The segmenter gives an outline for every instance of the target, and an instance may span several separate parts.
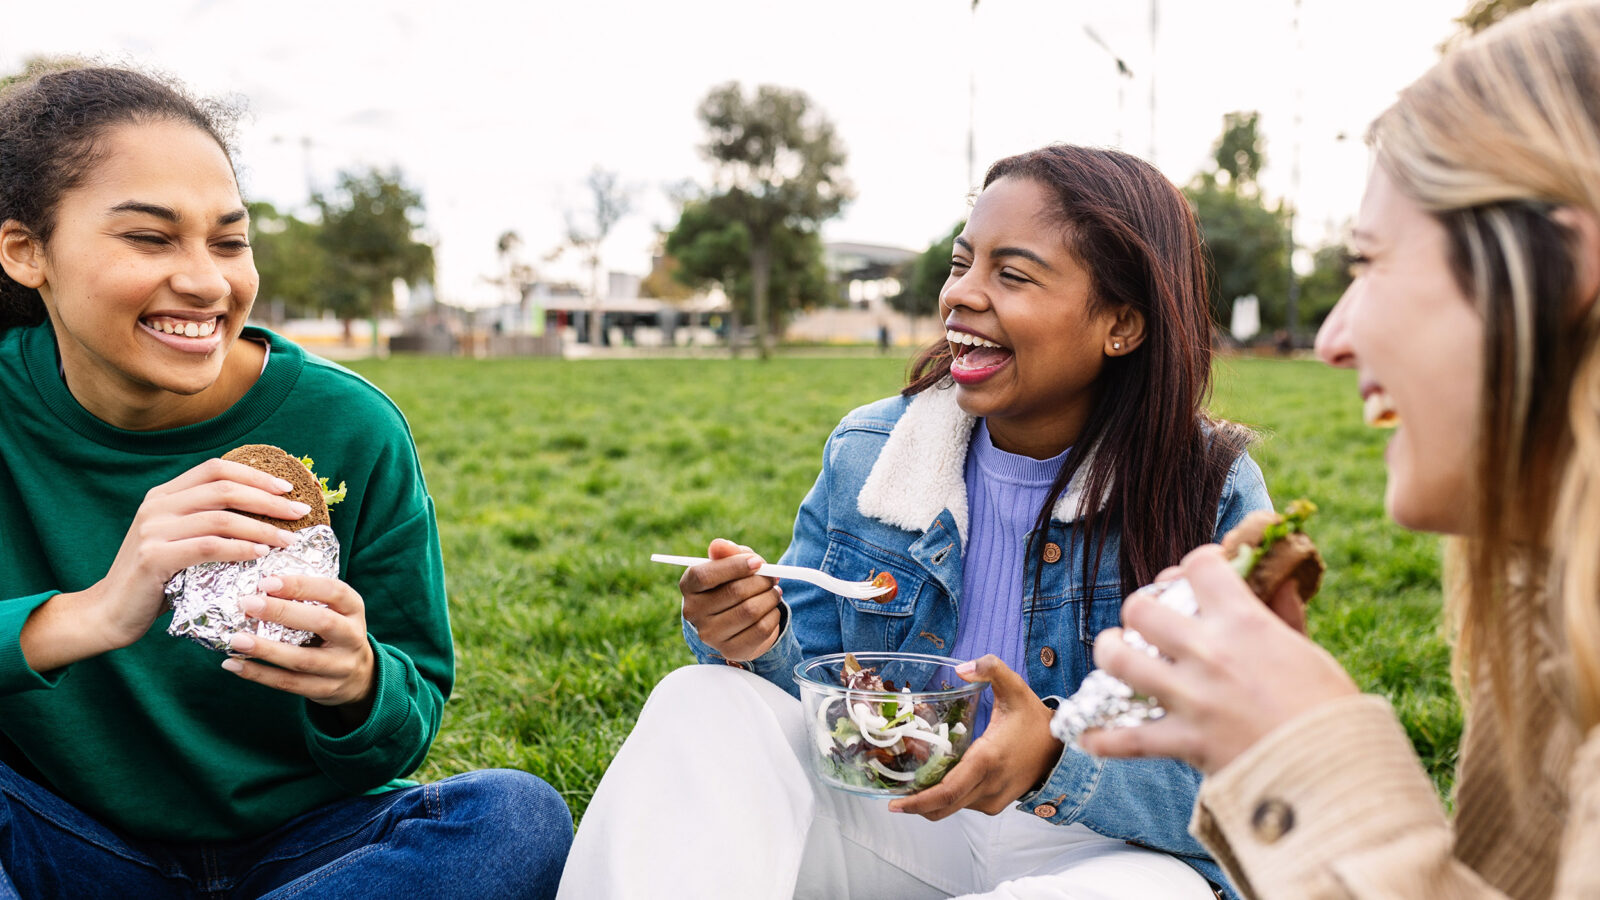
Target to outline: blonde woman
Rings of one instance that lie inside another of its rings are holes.
[[[1450,55],[1408,89],[1371,127],[1376,159],[1353,237],[1358,276],[1318,336],[1318,353],[1329,364],[1356,370],[1369,414],[1401,421],[1387,449],[1387,510],[1403,526],[1454,535],[1448,608],[1468,714],[1451,823],[1385,700],[1360,694],[1334,660],[1253,600],[1213,546],[1196,550],[1180,566],[1199,594],[1201,615],[1192,621],[1139,598],[1126,602],[1123,620],[1168,652],[1171,662],[1145,658],[1108,631],[1096,644],[1100,665],[1165,702],[1170,716],[1147,727],[1092,733],[1085,746],[1097,754],[1179,756],[1206,773],[1191,826],[1247,897],[1594,897],[1600,895],[1600,612],[1600,268],[1600,3],[1543,5],[1511,19]]]

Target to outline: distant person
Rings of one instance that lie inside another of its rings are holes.
[[[1444,608],[1455,638],[1455,666],[1469,699],[1450,817],[1386,699],[1361,693],[1334,659],[1256,601],[1212,546],[1190,554],[1180,569],[1197,590],[1201,615],[1192,621],[1143,600],[1127,603],[1124,619],[1173,659],[1151,660],[1107,632],[1094,648],[1104,668],[1160,699],[1168,714],[1156,724],[1086,735],[1088,749],[1104,755],[1182,756],[1206,772],[1193,824],[1244,894],[1262,898],[1595,898],[1600,894],[1600,539],[1600,21],[1600,3],[1548,3],[1512,16],[1444,57],[1373,123],[1368,135],[1376,157],[1351,239],[1355,278],[1320,330],[1315,348],[1324,362],[1351,370],[1372,423],[1399,423],[1386,449],[1386,510],[1402,526],[1451,535]]]
[[[246,320],[258,292],[248,222],[218,113],[173,86],[127,69],[77,68],[35,74],[0,93],[0,558],[0,897],[537,897],[552,894],[571,836],[571,816],[554,790],[530,774],[505,770],[474,772],[423,786],[401,780],[425,759],[453,681],[453,655],[435,516],[406,422],[390,400],[361,378]],[[263,578],[264,594],[240,602],[248,614],[317,635],[307,647],[239,634],[227,656],[170,634],[163,589],[170,576],[196,563],[255,559],[289,542],[289,533],[241,513],[295,520],[306,513],[278,478],[216,456],[257,442],[312,456],[317,470],[349,492],[331,516],[341,547],[340,578]]]
[[[756,576],[760,555],[720,538],[681,579],[685,637],[703,665],[679,669],[659,683],[588,807],[564,876],[562,897],[892,897],[939,895],[1210,898],[1224,876],[1185,828],[1200,774],[1178,762],[1103,762],[1051,738],[1043,695],[1069,695],[1090,669],[1089,638],[1117,622],[1124,594],[1270,501],[1242,428],[1212,419],[1202,407],[1211,375],[1211,326],[1200,236],[1184,196],[1151,165],[1116,151],[1055,145],[994,163],[956,245],[940,301],[946,334],[919,355],[903,394],[850,412],[827,441],[822,472],[801,506],[783,562],[818,567],[851,581],[889,570],[899,585],[892,601],[852,603],[810,585]],[[966,675],[994,685],[993,706],[979,710],[978,739],[939,785],[893,803],[832,790],[815,778],[792,669],[803,658],[842,651],[915,651],[963,660]]]
[[[880,353],[886,353],[890,347],[890,332],[887,325],[880,323],[877,332],[877,343]]]

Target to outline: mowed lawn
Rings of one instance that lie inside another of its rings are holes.
[[[419,777],[434,778],[491,765],[527,769],[555,785],[579,816],[656,680],[692,659],[680,640],[678,569],[649,562],[652,551],[700,555],[712,537],[731,537],[775,559],[787,544],[794,512],[819,469],[824,439],[845,411],[897,391],[904,379],[903,357],[606,360],[393,358],[351,364],[391,395],[409,418],[438,511],[458,656],[458,681],[438,739]],[[1461,717],[1449,687],[1447,649],[1439,633],[1438,539],[1406,533],[1383,518],[1381,449],[1387,435],[1361,426],[1353,375],[1309,362],[1238,358],[1219,362],[1213,408],[1219,415],[1254,426],[1262,436],[1254,451],[1277,503],[1309,496],[1322,508],[1314,531],[1331,570],[1310,614],[1312,634],[1347,666],[1364,688],[1391,696],[1442,791],[1450,786]]]

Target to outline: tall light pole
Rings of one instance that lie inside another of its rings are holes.
[[[1286,297],[1286,327],[1292,341],[1297,334],[1299,326],[1298,305],[1300,289],[1300,281],[1295,270],[1296,241],[1294,231],[1300,183],[1302,81],[1298,67],[1294,75],[1293,112],[1293,140],[1291,154],[1291,166],[1287,238],[1288,266],[1288,281]],[[1304,57],[1300,24],[1300,0],[1294,0],[1292,26],[1294,37],[1296,62]]]
[[[1158,26],[1158,0],[1150,0],[1150,51],[1151,55],[1149,89],[1149,129],[1148,162],[1155,166],[1157,161],[1156,127],[1157,123],[1156,106],[1156,69]]]
[[[967,138],[967,186],[969,190],[975,187],[975,115],[976,93],[975,62],[976,53],[969,55],[969,124]],[[976,28],[976,12],[980,0],[971,0],[971,14],[972,30],[975,36]]]
[[[1123,147],[1123,137],[1122,126],[1124,118],[1124,103],[1126,82],[1133,78],[1133,74],[1122,58],[1115,53],[1097,33],[1093,28],[1086,24],[1083,29],[1088,38],[1108,54],[1114,62],[1119,78],[1117,92],[1117,119],[1115,143],[1118,148]]]

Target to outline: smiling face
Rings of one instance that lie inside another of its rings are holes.
[[[189,124],[164,120],[114,127],[100,136],[101,159],[85,182],[63,195],[56,209],[56,226],[47,245],[19,237],[12,222],[3,240],[7,270],[18,281],[38,289],[54,326],[68,388],[85,408],[107,422],[127,428],[172,427],[218,414],[239,397],[248,362],[241,357],[230,368],[226,362],[253,303],[258,284],[247,236],[248,221],[230,163],[213,138]]]
[[[1119,340],[1113,335],[1120,320],[1114,310],[1091,311],[1093,285],[1090,273],[1071,253],[1062,226],[1054,219],[1055,199],[1043,185],[1028,178],[1005,177],[991,183],[978,197],[962,233],[955,240],[951,270],[939,297],[953,356],[950,372],[962,410],[985,418],[996,447],[1042,459],[1061,453],[1077,438],[1092,407],[1095,389],[1108,355],[1130,352],[1137,339]]]
[[[1484,323],[1450,269],[1448,234],[1442,225],[1396,187],[1388,173],[1374,165],[1350,243],[1356,260],[1353,282],[1318,332],[1317,353],[1326,363],[1356,370],[1369,424],[1396,426],[1384,456],[1388,467],[1386,509],[1397,522],[1409,528],[1457,534],[1468,532],[1475,503],[1473,463],[1483,366]]]

